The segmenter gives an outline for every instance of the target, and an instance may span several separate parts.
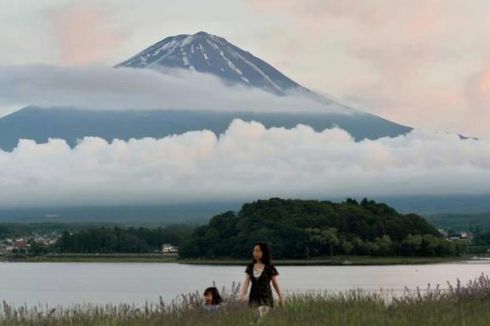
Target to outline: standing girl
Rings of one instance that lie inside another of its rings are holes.
[[[240,296],[240,301],[244,303],[246,302],[246,295],[251,282],[251,287],[248,300],[249,305],[261,308],[260,312],[274,306],[273,294],[270,286],[271,282],[278,296],[280,305],[283,305],[283,295],[278,282],[278,273],[276,269],[272,264],[270,250],[268,244],[263,242],[259,242],[254,245],[253,252],[253,261],[247,267],[245,271],[246,275],[243,284]]]

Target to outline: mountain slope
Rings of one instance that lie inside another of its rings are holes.
[[[264,61],[232,44],[223,38],[203,32],[192,35],[179,35],[166,38],[142,51],[131,58],[115,66],[118,67],[145,68],[159,69],[164,68],[178,68],[213,74],[228,82],[241,84],[247,86],[261,88],[279,94],[284,94],[291,91],[302,91],[309,92],[308,90],[292,80]]]
[[[267,128],[274,127],[283,127],[290,128],[295,127],[298,123],[309,125],[317,131],[338,126],[346,130],[358,140],[365,138],[374,139],[385,136],[394,136],[408,132],[411,129],[371,115],[355,115],[324,113],[292,113],[270,112],[233,112],[194,110],[149,110],[117,111],[89,110],[70,108],[49,108],[27,107],[0,119],[0,149],[11,151],[21,138],[33,139],[39,142],[45,142],[50,138],[58,138],[65,139],[72,146],[76,145],[77,140],[87,136],[97,136],[110,141],[116,138],[126,140],[132,138],[154,137],[159,138],[192,130],[198,130],[207,129],[219,134],[225,131],[233,119],[237,118],[247,121],[253,120],[263,123]]]

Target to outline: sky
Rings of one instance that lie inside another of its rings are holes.
[[[431,130],[445,130],[471,136],[490,137],[490,111],[488,107],[490,96],[490,22],[490,2],[479,0],[468,1],[450,0],[399,1],[387,0],[368,1],[344,0],[249,0],[177,1],[143,0],[137,2],[126,0],[71,0],[24,0],[0,2],[0,64],[5,65],[21,65],[44,64],[60,66],[114,65],[169,35],[193,33],[203,30],[221,36],[262,58],[304,86],[333,97],[341,102],[409,126]],[[9,112],[19,107],[3,105],[0,111]]]
[[[88,136],[71,149],[64,140],[52,139],[42,144],[23,139],[12,152],[0,151],[0,206],[80,205],[134,203],[171,203],[229,199],[236,201],[271,197],[324,198],[355,196],[488,194],[490,181],[490,62],[490,3],[483,1],[426,0],[422,1],[236,0],[192,1],[130,0],[82,1],[19,0],[0,2],[0,116],[27,105],[69,105],[91,108],[125,109],[143,105],[147,108],[177,107],[204,109],[211,103],[214,109],[236,109],[271,110],[325,110],[308,100],[294,96],[279,97],[262,91],[226,86],[212,76],[189,72],[175,72],[166,75],[153,71],[111,67],[167,36],[205,31],[222,37],[265,60],[302,85],[329,96],[340,102],[417,129],[405,135],[355,142],[347,132],[337,128],[316,131],[301,124],[291,129],[265,127],[258,122],[235,120],[221,136],[207,130],[198,130],[157,139],[153,138],[108,141]],[[456,133],[480,138],[462,140]]]

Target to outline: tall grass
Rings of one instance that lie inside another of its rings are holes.
[[[221,290],[226,303],[218,313],[212,314],[202,309],[200,292],[183,295],[170,303],[165,303],[161,298],[159,303],[148,303],[141,307],[126,304],[116,305],[101,305],[83,304],[66,308],[42,306],[30,307],[12,307],[4,302],[0,310],[0,324],[5,325],[231,325],[235,326],[255,324],[266,325],[431,325],[490,325],[490,278],[484,274],[464,285],[458,280],[455,285],[449,284],[447,289],[428,285],[426,289],[405,290],[403,294],[394,296],[389,293],[372,293],[359,290],[354,290],[334,294],[315,292],[288,294],[285,306],[272,309],[263,317],[258,319],[257,311],[237,303],[239,284],[233,284],[231,288]]]

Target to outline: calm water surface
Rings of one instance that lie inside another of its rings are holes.
[[[217,286],[231,287],[232,282],[242,282],[245,266],[218,266],[145,263],[16,263],[0,262],[0,299],[15,305],[30,305],[43,304],[68,306],[79,303],[134,303],[138,305],[148,302],[157,302],[160,296],[166,301],[170,301],[183,293],[193,292],[197,290],[201,292],[215,281]],[[278,266],[282,288],[290,292],[316,290],[334,292],[356,289],[375,291],[382,288],[402,292],[405,286],[414,290],[417,286],[425,288],[429,282],[433,286],[439,284],[443,287],[447,287],[447,281],[455,282],[458,277],[463,283],[484,273],[490,275],[490,261],[465,262],[425,265],[355,266]]]

